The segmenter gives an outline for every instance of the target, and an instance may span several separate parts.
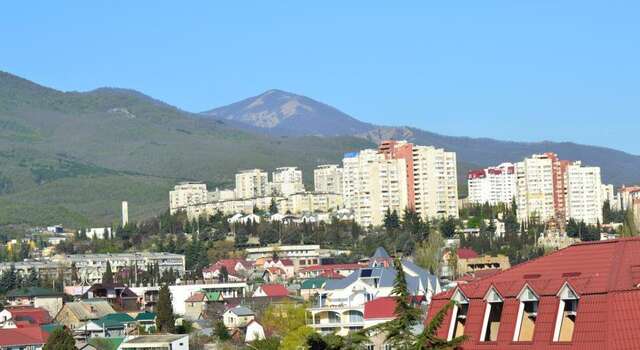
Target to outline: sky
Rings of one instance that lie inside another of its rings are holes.
[[[276,88],[304,95],[334,106],[361,120],[384,125],[406,125],[444,134],[521,141],[569,141],[615,148],[640,155],[640,20],[640,1],[489,1],[283,1],[153,1],[16,1],[0,5],[0,69],[57,89],[83,91],[105,86],[132,88],[194,113],[223,105]]]

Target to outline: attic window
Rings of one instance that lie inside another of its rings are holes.
[[[458,337],[462,336],[464,333],[469,305],[469,301],[467,297],[462,293],[460,289],[457,289],[452,298],[456,303],[453,309],[451,322],[448,335],[448,340]]]
[[[573,289],[569,285],[568,283],[565,283],[557,295],[560,299],[555,328],[553,341],[558,342],[568,342],[572,340],[576,319],[579,298]]]
[[[519,294],[518,297],[520,301],[518,315],[516,321],[516,325],[514,333],[513,341],[532,341],[534,335],[539,303],[539,298],[535,292],[534,292],[527,284]]]
[[[484,342],[489,341],[497,341],[497,337],[501,322],[501,316],[504,303],[503,299],[499,294],[496,289],[492,287],[486,295],[485,298],[486,306],[480,341]]]

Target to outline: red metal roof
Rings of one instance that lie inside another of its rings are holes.
[[[278,284],[265,284],[260,287],[265,294],[270,297],[273,297],[288,296],[288,291],[284,285]]]
[[[482,178],[486,177],[485,170],[483,169],[476,169],[474,170],[470,170],[468,173],[468,179],[471,179]]]
[[[477,252],[470,248],[459,248],[457,252],[458,258],[463,259],[477,258],[479,256]]]
[[[630,238],[577,244],[543,257],[526,262],[494,275],[457,287],[469,300],[465,331],[469,338],[461,349],[592,349],[604,350],[611,349],[640,349],[640,291],[637,270],[640,266],[640,238]],[[559,302],[557,294],[566,282],[580,296],[572,342],[555,343],[552,340]],[[533,341],[525,344],[512,342],[519,304],[516,297],[526,284],[540,297]],[[496,342],[484,343],[479,342],[486,304],[483,298],[492,285],[504,299],[501,323]],[[454,289],[433,297],[428,316],[432,317],[453,295]],[[450,311],[439,331],[439,336],[446,337],[452,315]]]
[[[365,303],[364,308],[364,319],[391,319],[395,318],[395,314],[396,300],[394,297],[381,297]]]
[[[363,264],[353,263],[348,263],[346,264],[338,264],[316,265],[308,266],[300,270],[301,272],[322,271],[348,270],[357,270],[363,267],[367,266]]]
[[[201,302],[205,300],[205,294],[201,292],[195,292],[195,293],[185,300],[185,302]]]
[[[245,269],[249,269],[251,265],[250,263],[243,259],[239,259],[222,259],[204,269],[204,271],[209,272],[214,272],[218,270],[224,265],[228,273],[232,275],[236,275],[236,266],[239,264],[244,265]]]
[[[329,270],[331,271],[326,271],[320,274],[319,276],[322,277],[329,279],[342,279],[346,276],[344,276],[334,271]]]
[[[18,306],[19,307],[9,307],[5,308],[11,313],[13,321],[26,321],[32,324],[41,325],[53,322],[48,311],[42,308]]]
[[[44,332],[40,327],[34,326],[33,327],[6,329],[0,329],[0,346],[3,347],[33,345],[41,345],[45,344],[48,337],[48,333]]]

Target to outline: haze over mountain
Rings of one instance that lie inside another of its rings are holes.
[[[503,141],[486,138],[476,138],[447,136],[411,127],[396,127],[378,126],[360,121],[335,108],[309,98],[280,90],[270,90],[262,94],[225,106],[219,107],[203,113],[204,116],[220,120],[233,121],[233,125],[248,131],[277,135],[283,134],[296,136],[315,135],[350,135],[363,138],[375,143],[385,139],[405,139],[421,145],[432,145],[457,152],[458,160],[463,163],[483,166],[496,165],[505,161],[518,161],[531,154],[551,151],[568,160],[582,160],[583,164],[602,167],[603,181],[617,185],[634,183],[640,180],[640,156],[608,148],[578,144],[570,142],[523,142]],[[459,126],[464,131],[464,125]]]
[[[312,185],[313,168],[320,163],[340,163],[344,152],[374,147],[377,141],[388,138],[407,139],[416,143],[441,147],[458,152],[458,178],[463,192],[466,185],[463,180],[469,168],[517,160],[532,153],[552,151],[567,159],[581,159],[584,163],[602,166],[604,181],[618,184],[636,182],[640,179],[640,157],[611,149],[566,143],[525,143],[443,136],[418,129],[375,126],[358,120],[334,108],[306,97],[276,90],[201,114],[190,113],[133,90],[114,88],[101,88],[86,92],[64,92],[45,87],[8,73],[0,72],[0,224],[23,223],[44,225],[60,223],[76,227],[106,225],[118,219],[121,200],[129,200],[130,218],[135,220],[157,214],[168,207],[168,191],[179,180],[197,180],[206,182],[212,187],[233,187],[233,174],[242,168],[262,168],[269,170],[279,166],[299,166],[303,170],[307,184]]]

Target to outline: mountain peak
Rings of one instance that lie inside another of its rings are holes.
[[[326,136],[347,135],[370,130],[372,126],[356,119],[333,107],[305,96],[277,89],[270,89],[259,95],[225,106],[201,113],[211,118],[222,119],[247,127],[247,126],[270,134],[300,136],[305,135],[321,135]]]

